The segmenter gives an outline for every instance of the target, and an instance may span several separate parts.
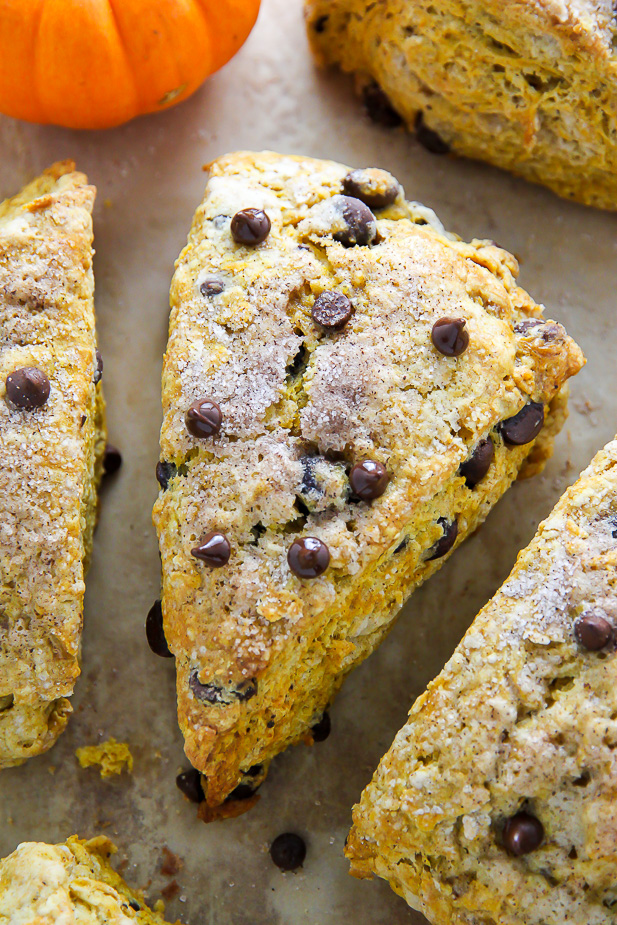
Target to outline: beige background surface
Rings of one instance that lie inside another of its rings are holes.
[[[156,899],[167,880],[159,874],[162,846],[167,845],[184,858],[179,897],[168,905],[168,916],[193,925],[341,925],[397,925],[424,922],[382,883],[352,881],[342,854],[351,808],[406,715],[412,700],[441,668],[476,613],[495,590],[562,491],[617,428],[616,332],[617,254],[616,217],[556,200],[553,195],[481,165],[430,156],[403,132],[380,129],[366,121],[346,79],[314,72],[304,35],[300,0],[265,0],[257,27],[241,53],[183,106],[108,133],[79,133],[21,124],[0,117],[0,196],[9,195],[54,159],[73,157],[99,189],[95,216],[97,309],[111,437],[124,453],[124,469],[106,486],[86,600],[83,670],[74,698],[75,714],[66,734],[49,754],[0,776],[0,854],[8,853],[23,839],[62,840],[70,833],[108,833],[128,860],[126,876]],[[333,158],[355,166],[374,164],[387,168],[403,182],[408,196],[433,206],[447,227],[466,237],[491,237],[520,257],[522,284],[547,305],[547,315],[564,323],[585,350],[589,363],[573,385],[570,420],[544,477],[514,487],[482,528],[409,603],[389,640],[347,682],[332,711],[333,735],[323,744],[292,749],[274,764],[256,810],[238,819],[205,827],[176,789],[174,776],[186,763],[175,718],[173,664],[149,653],[143,630],[144,616],[159,590],[158,556],[149,513],[155,496],[161,356],[165,345],[169,278],[205,184],[201,165],[221,153],[238,148],[264,148]],[[134,774],[102,782],[95,770],[78,769],[74,749],[111,736],[129,742],[135,757]],[[302,872],[284,875],[269,860],[268,844],[279,832],[294,830],[306,837],[309,853]]]

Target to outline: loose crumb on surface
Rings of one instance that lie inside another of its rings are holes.
[[[116,741],[114,737],[98,745],[86,746],[77,749],[75,753],[80,766],[84,768],[100,765],[100,773],[102,778],[106,778],[115,774],[119,774],[126,768],[130,774],[133,769],[133,757],[130,751],[128,744]]]

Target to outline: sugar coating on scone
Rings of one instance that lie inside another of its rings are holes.
[[[617,841],[617,518],[617,439],[600,451],[575,485],[568,489],[518,560],[509,578],[476,619],[445,668],[416,703],[354,811],[354,825],[345,849],[357,876],[379,875],[435,925],[614,925],[617,900],[615,845]]]
[[[15,197],[0,204],[0,556],[0,767],[15,764],[50,747],[66,724],[70,709],[69,700],[78,671],[85,569],[90,554],[105,437],[104,407],[97,356],[93,296],[91,213],[95,191],[69,161],[54,165]]]
[[[541,310],[515,282],[516,259],[488,241],[465,244],[445,232],[431,210],[405,201],[401,186],[385,171],[354,172],[333,162],[265,153],[238,153],[210,164],[207,188],[173,278],[169,342],[163,372],[164,421],[161,434],[160,493],[154,512],[162,557],[164,630],[176,661],[179,716],[189,760],[206,775],[206,800],[216,806],[241,783],[260,782],[272,757],[288,745],[308,737],[348,671],[374,650],[412,589],[439,566],[449,551],[477,526],[528,461],[530,472],[541,468],[566,411],[562,384],[583,365],[582,354],[560,325],[542,320]],[[486,439],[492,455],[488,469],[472,488],[458,469]],[[463,323],[468,344],[460,356],[446,355],[457,327],[442,330],[431,339],[434,324],[450,316]],[[521,411],[523,443],[505,443],[503,425]],[[542,429],[529,430],[527,412],[547,418]],[[236,244],[241,236],[261,238],[262,244]],[[372,214],[358,196],[383,205]]]
[[[485,160],[537,182],[544,183],[560,195],[611,210],[617,209],[617,159],[615,94],[617,87],[617,24],[612,3],[605,0],[523,0],[519,3],[497,4],[487,0],[381,0],[305,0],[308,34],[317,61],[357,75],[357,85],[370,115],[381,124],[394,126],[403,122],[416,132],[418,141],[434,154],[454,153]]]
[[[72,835],[65,844],[51,845],[35,842],[23,843],[10,855],[0,862],[0,921],[16,925],[99,925],[106,922],[115,925],[167,925],[161,915],[148,908],[140,892],[130,889],[109,863],[108,858],[117,850],[107,837],[100,836],[86,841]]]

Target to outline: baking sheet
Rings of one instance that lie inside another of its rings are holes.
[[[305,38],[300,0],[264,0],[258,24],[242,52],[183,106],[106,133],[79,133],[18,123],[0,116],[0,197],[11,194],[53,160],[72,156],[99,189],[95,213],[96,299],[111,439],[124,452],[123,470],[106,485],[86,596],[83,669],[73,700],[75,712],[67,731],[50,753],[0,775],[0,856],[24,840],[62,841],[70,834],[108,834],[118,845],[125,876],[155,901],[170,879],[160,875],[162,848],[166,845],[183,859],[178,896],[167,905],[168,918],[196,925],[336,925],[353,920],[358,925],[398,925],[425,922],[381,881],[359,882],[351,879],[342,852],[353,804],[405,718],[411,702],[442,667],[472,619],[509,572],[515,558],[564,489],[617,429],[615,298],[617,290],[616,217],[557,200],[551,193],[479,164],[431,156],[403,132],[380,129],[364,119],[348,79],[314,71]],[[387,168],[403,182],[408,196],[432,206],[447,226],[464,237],[491,237],[520,257],[522,284],[547,307],[547,316],[563,322],[587,354],[588,365],[572,384],[571,416],[544,476],[514,487],[484,525],[410,601],[388,641],[348,679],[331,712],[333,731],[326,743],[291,749],[274,763],[256,809],[238,819],[205,826],[175,788],[175,776],[186,764],[175,716],[173,663],[153,656],[144,639],[143,620],[159,589],[159,562],[150,513],[157,487],[154,476],[160,421],[160,373],[167,328],[169,281],[205,183],[201,166],[217,155],[239,148],[265,148]],[[129,743],[135,758],[134,772],[102,782],[96,769],[79,769],[74,749],[112,737]],[[291,830],[305,836],[309,852],[302,872],[284,875],[269,861],[268,844],[279,833]]]

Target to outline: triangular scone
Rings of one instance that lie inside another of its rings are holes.
[[[335,65],[354,74],[369,115],[379,123],[391,127],[405,122],[425,148],[435,154],[453,153],[484,160],[553,189],[559,195],[610,210],[617,210],[617,146],[615,142],[617,75],[615,48],[617,33],[613,4],[607,0],[522,0],[516,3],[497,3],[493,0],[348,0],[305,0],[308,35],[319,64]]]
[[[51,747],[66,724],[70,708],[68,700],[78,675],[85,569],[90,553],[105,436],[100,360],[97,356],[93,296],[91,211],[96,191],[70,161],[56,164],[14,198],[0,204],[0,768],[16,764]]]
[[[161,915],[148,908],[140,891],[130,889],[109,863],[109,857],[117,850],[108,838],[99,836],[86,841],[72,835],[65,844],[52,845],[36,842],[21,843],[12,854],[0,862],[0,921],[17,925],[61,925],[72,923],[83,925],[131,925],[166,925]]]
[[[357,807],[347,849],[356,876],[379,875],[435,925],[615,925],[617,898],[617,439],[599,452],[575,485],[568,489],[518,560],[509,578],[476,619],[445,668],[417,701]]]
[[[164,418],[158,474],[162,487],[154,513],[162,555],[164,629],[176,661],[179,717],[190,761],[205,774],[207,802],[216,806],[243,780],[257,784],[274,754],[311,733],[346,673],[377,646],[413,587],[438,568],[448,550],[474,529],[528,461],[531,470],[541,467],[564,416],[563,382],[582,367],[582,354],[560,325],[542,320],[540,308],[515,284],[516,260],[489,242],[462,243],[444,232],[432,211],[405,201],[399,184],[382,170],[351,171],[338,163],[266,153],[237,153],[212,163],[206,191],[172,281],[170,333],[163,375]],[[486,462],[487,473],[470,489],[459,469],[473,453],[476,478]],[[506,425],[511,437],[520,422],[525,445],[505,445],[501,427],[523,408],[521,418]],[[357,196],[372,204],[375,217]],[[246,246],[236,240],[262,240]]]

